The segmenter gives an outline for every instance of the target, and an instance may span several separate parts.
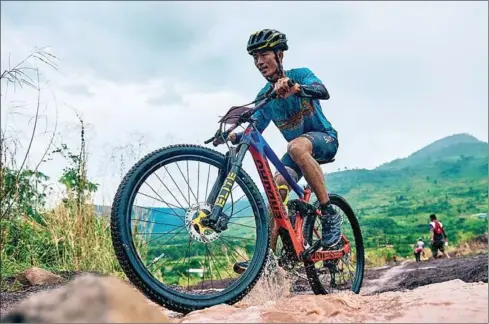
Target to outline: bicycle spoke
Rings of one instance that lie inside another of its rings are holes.
[[[188,187],[188,198],[189,202],[191,201],[190,196],[190,187],[191,189],[190,180],[188,164],[188,160],[186,161],[187,171],[187,175],[188,183],[186,180]],[[197,202],[198,204],[198,200],[196,197]],[[177,165],[178,167],[178,162]],[[184,179],[185,181],[185,176]]]
[[[236,204],[242,199],[242,198],[246,196],[247,195],[242,195],[244,196],[241,196],[238,200],[233,203]],[[231,206],[225,207],[227,208],[223,210],[224,213],[231,208],[232,204]]]
[[[236,223],[232,222],[228,222],[228,224],[231,224],[240,226],[249,228],[256,229],[256,227],[254,227],[247,225]]]
[[[189,254],[190,247],[193,242],[194,242],[190,236],[189,237],[188,248],[187,253],[185,253],[184,255],[182,264],[186,263],[185,262],[186,256],[187,258],[187,254],[188,252]],[[178,263],[177,261],[176,265],[177,267],[180,263],[180,259],[178,259]]]
[[[174,233],[166,232],[151,232],[151,234],[156,234],[167,235],[172,234]],[[147,232],[142,232],[140,233],[135,233],[135,235],[150,234]],[[181,227],[180,225],[179,228]]]
[[[246,209],[251,207],[251,205],[248,206],[242,209],[235,213],[238,214],[240,214],[238,213]]]
[[[209,184],[210,173],[210,169],[211,165],[209,164],[208,172],[207,181],[205,195],[205,197],[203,198],[207,199],[208,190]]]
[[[238,199],[238,200],[233,203],[235,204],[231,204],[224,209],[223,212],[226,212],[229,208],[233,208],[231,207],[238,202],[244,197],[247,195],[243,195],[243,196]],[[239,186],[235,184],[233,188],[231,189],[230,193],[231,199],[233,196],[233,194],[234,190]],[[232,201],[234,200],[230,200]]]
[[[169,203],[164,200],[154,197],[145,193],[140,192],[141,193],[137,193],[147,197],[155,200],[166,204],[171,209],[175,208],[180,209],[186,210],[185,209],[184,207],[180,207]],[[176,213],[175,215],[177,215]]]
[[[165,165],[164,167],[165,169],[169,175],[172,181],[175,185],[182,196],[187,203],[189,208],[190,208],[190,201],[187,201],[185,196],[178,185],[175,181],[173,177],[166,167]],[[172,196],[176,199],[172,193]],[[178,167],[178,162],[177,165]],[[159,180],[159,177],[158,178]],[[166,186],[165,187],[166,189]]]
[[[170,207],[170,206],[179,207],[174,205],[173,205],[166,202],[165,201],[153,188],[153,187],[145,182],[150,189],[160,198],[159,200],[146,194],[142,193],[141,194],[150,198],[152,198],[158,201],[162,202],[166,204]],[[170,193],[175,199],[182,209],[185,209],[173,195],[171,192]],[[176,212],[175,215],[177,215]]]
[[[185,209],[181,203],[179,201],[173,194],[172,190],[169,189],[161,179],[155,171],[155,176],[175,200],[180,206],[183,209]],[[167,172],[173,181],[178,190],[181,192],[178,186],[173,179],[173,178],[170,173],[169,174],[167,170]],[[182,195],[184,198],[185,201],[185,196]],[[166,167],[165,168],[166,170]],[[190,204],[189,205],[190,207]]]
[[[244,257],[238,252],[230,245],[229,245],[231,249],[235,252],[241,257],[247,261],[248,261],[247,257]],[[221,239],[223,241],[224,241],[222,236],[218,238]]]
[[[204,247],[206,248],[206,252],[207,258],[209,265],[209,274],[211,282],[211,288],[214,289],[214,286],[212,272],[212,267],[211,263],[210,256],[207,245]]]
[[[219,237],[219,238],[223,243],[226,247],[229,247],[229,249],[235,252],[236,252],[232,246],[231,246],[223,240],[222,241],[222,237]],[[236,264],[237,260],[231,252],[231,255],[230,255],[234,260]],[[237,254],[239,254],[238,252]]]
[[[255,216],[235,216],[237,217],[232,217],[229,219],[235,219],[250,218],[255,218]]]
[[[138,219],[130,219],[132,220],[148,223],[156,224],[159,225],[163,225],[175,227],[181,227],[181,226],[173,224],[169,224],[165,223],[157,222],[150,221]]]
[[[203,290],[203,286],[205,279],[205,265],[207,258],[207,253],[204,257],[204,261],[203,266],[204,267],[202,275],[201,288],[201,290]]]
[[[197,163],[198,167],[197,174],[198,172],[197,179],[197,201],[199,201],[199,197],[200,181],[200,162]]]
[[[226,236],[222,235],[219,237],[228,238],[234,238],[240,240],[246,240],[255,241],[255,239],[248,238],[242,237],[230,236]]]
[[[174,234],[170,232],[172,231],[176,230],[174,229],[169,232],[167,233],[162,234],[155,238],[147,242],[145,242],[145,244],[149,244],[150,242],[163,236],[163,235]],[[183,227],[182,229],[173,236],[170,239],[177,235],[179,232],[180,234],[182,230],[186,228]]]
[[[217,272],[217,274],[219,277],[219,278],[223,284],[224,287],[224,281],[223,281],[219,271],[219,269],[215,264],[218,263],[220,267],[221,265],[217,259],[212,252],[210,248],[211,247],[206,246],[206,250],[207,248],[210,254],[211,259],[214,259],[216,262],[215,261],[214,266]],[[225,270],[230,277],[232,277],[227,270]],[[225,266],[224,269],[226,269]]]
[[[166,213],[156,209],[154,209],[150,207],[137,206],[138,208],[147,209],[155,212],[158,213],[165,215],[172,216],[176,216],[182,220],[183,220],[182,216],[180,216],[175,213],[174,214],[174,215]],[[157,224],[159,224],[156,222],[152,222]]]
[[[191,192],[193,196],[197,201],[197,197],[196,199],[194,192],[193,194],[193,190],[192,190],[188,180],[185,177],[178,163],[178,162],[176,163],[178,170],[179,168],[180,173],[184,179],[188,186],[189,194],[188,199],[189,197],[188,203],[189,201],[189,206],[191,205],[190,202],[190,192]]]

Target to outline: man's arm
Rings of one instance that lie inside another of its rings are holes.
[[[444,229],[444,227],[442,227],[442,230],[445,240],[448,240],[447,235]]]
[[[294,80],[298,85],[298,92],[295,94],[300,97],[307,98],[324,100],[328,100],[330,97],[329,93],[322,81],[317,77],[314,74],[310,69],[303,69],[303,73],[298,80]]]

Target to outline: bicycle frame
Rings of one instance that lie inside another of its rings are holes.
[[[269,205],[279,230],[282,228],[289,234],[296,257],[300,260],[303,259],[305,248],[303,233],[302,232],[304,217],[297,211],[295,225],[293,228],[275,183],[268,161],[269,159],[298,196],[298,200],[308,203],[310,199],[311,189],[307,188],[303,189],[294,181],[280,160],[270,147],[259,131],[255,127],[253,123],[251,123],[245,130],[238,146],[236,157],[231,157],[231,169],[225,168],[221,169],[220,173],[213,189],[208,198],[209,203],[215,201],[213,210],[209,218],[217,222],[234,184],[236,176],[241,166],[247,151],[249,150],[253,159],[268,199]],[[309,260],[315,262],[323,260],[336,259],[341,258],[344,254],[350,252],[350,244],[347,238],[343,235],[345,242],[343,249],[332,251],[322,251],[318,252],[319,244],[316,244],[306,250],[310,253]],[[216,189],[220,188],[218,195]]]

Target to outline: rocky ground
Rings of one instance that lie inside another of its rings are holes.
[[[479,255],[425,261],[417,263],[413,262],[404,263],[398,266],[392,266],[366,271],[362,293],[366,295],[391,291],[396,291],[411,290],[423,286],[431,284],[444,282],[455,279],[459,279],[467,283],[474,282],[488,282],[488,254],[477,254]]]
[[[363,287],[360,296],[343,295],[347,303],[355,303],[359,305],[368,305],[368,298],[378,298],[374,301],[379,305],[391,303],[394,299],[398,301],[404,299],[403,295],[408,296],[413,289],[430,285],[436,286],[444,296],[443,289],[448,289],[446,294],[453,295],[448,290],[465,292],[470,296],[471,286],[463,286],[464,283],[488,283],[488,258],[487,251],[485,254],[463,257],[425,261],[419,263],[408,262],[395,266],[389,266],[366,270]],[[58,273],[59,277],[44,279],[44,284],[31,286],[28,281],[34,278],[25,278],[21,280],[24,284],[15,283],[15,278],[8,278],[3,281],[1,294],[0,315],[4,316],[17,303],[39,292],[52,290],[63,285],[78,274],[73,272]],[[311,296],[306,284],[298,282],[292,282],[292,294],[278,298],[284,303],[292,303],[296,299],[299,304],[303,303],[302,299],[309,298],[311,303],[319,298],[332,298],[324,296]],[[255,307],[264,307],[262,302],[257,302],[255,306],[251,300],[246,300],[235,307],[229,306],[217,306],[226,308],[226,312],[235,312]],[[175,321],[191,321],[196,319],[194,312],[184,317],[171,312],[165,312],[165,320],[168,314]],[[361,318],[352,318],[344,317],[343,320],[349,321],[377,320],[368,314]],[[248,321],[276,321],[267,317],[259,317]],[[221,321],[210,312],[206,317],[211,321]],[[316,311],[323,315],[316,319],[321,322],[326,313],[324,309]],[[433,285],[449,281],[450,285],[446,287]],[[274,304],[270,304],[271,309],[267,310],[266,314],[274,313]],[[487,311],[487,285],[485,285],[485,302]],[[388,293],[382,295],[394,297],[379,298],[379,293]],[[359,306],[362,310],[357,314],[364,314],[364,306]],[[117,321],[117,318],[108,316],[113,321]],[[398,318],[408,318],[403,316],[400,312]],[[390,318],[381,318],[382,321],[388,321]],[[267,300],[271,300],[270,296],[265,296]],[[448,299],[445,303],[453,303]],[[280,317],[279,322],[286,319]],[[483,287],[477,286],[478,291]],[[423,316],[421,320],[428,320]],[[162,322],[161,318],[155,320]],[[312,317],[310,321],[316,321]],[[346,310],[345,316],[349,315]],[[453,279],[458,281],[452,283]]]

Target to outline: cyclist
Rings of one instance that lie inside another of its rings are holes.
[[[285,71],[282,64],[284,53],[288,48],[286,35],[276,30],[266,29],[253,33],[249,38],[247,46],[248,53],[253,57],[255,66],[268,82],[258,94],[256,98],[260,98],[275,89],[278,98],[267,103],[264,108],[257,112],[254,116],[257,120],[257,127],[260,132],[264,131],[272,120],[288,143],[287,151],[282,158],[282,162],[293,179],[297,182],[304,176],[319,200],[321,213],[322,235],[321,241],[323,248],[332,249],[341,241],[341,218],[331,205],[325,185],[323,173],[318,162],[325,162],[333,159],[337,152],[339,145],[337,132],[323,114],[319,100],[328,100],[330,96],[325,86],[308,68],[293,69]],[[280,190],[282,200],[286,201],[290,188],[285,180],[280,174],[276,173],[274,179]],[[271,249],[275,251],[278,234],[278,229],[271,228]],[[243,133],[231,133],[227,139],[234,144],[238,143]],[[295,82],[294,86],[288,87],[288,80]],[[246,262],[238,264],[242,268],[248,266]]]

